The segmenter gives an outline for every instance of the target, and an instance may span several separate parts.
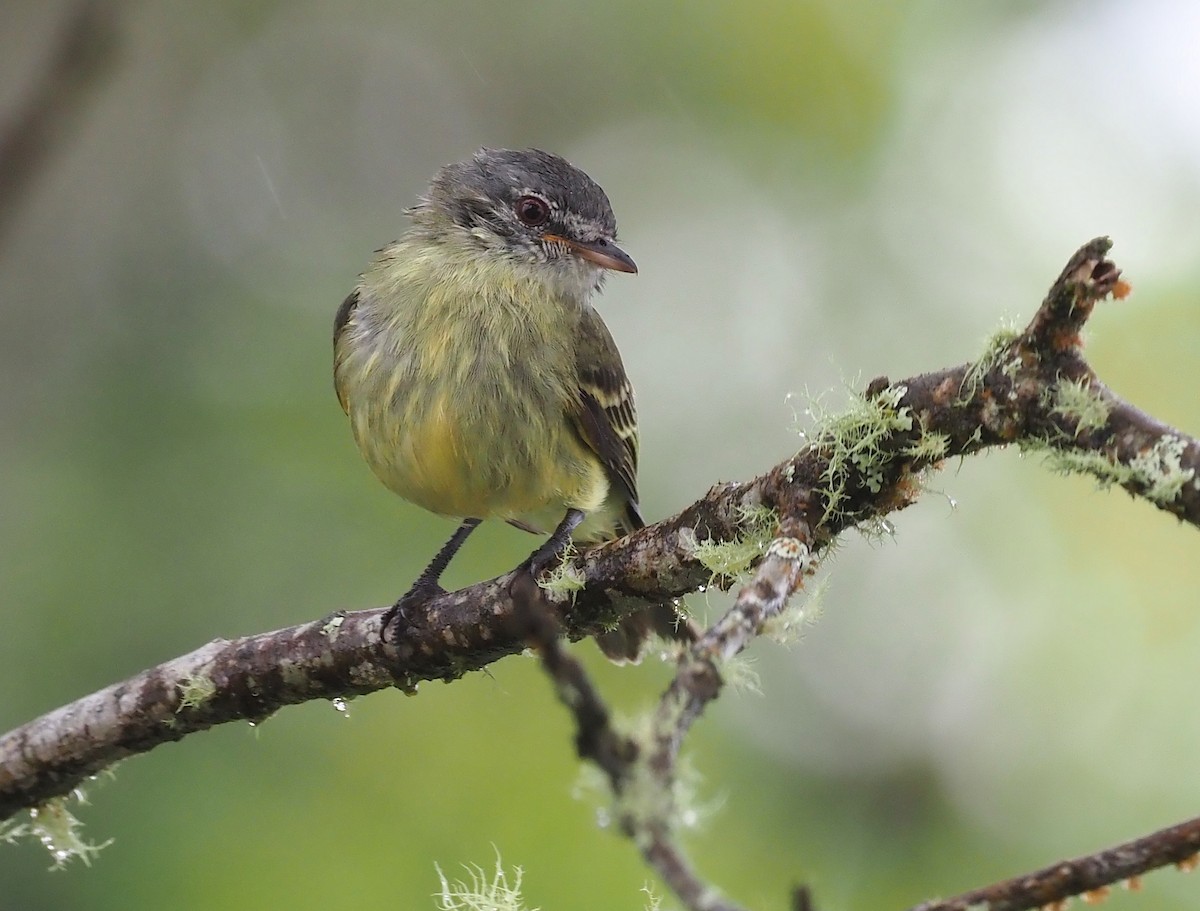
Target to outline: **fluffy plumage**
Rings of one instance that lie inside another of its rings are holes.
[[[607,270],[637,271],[632,261],[616,244],[616,222],[604,191],[583,172],[549,152],[483,149],[468,161],[444,166],[414,210],[411,230],[380,251],[337,313],[334,325],[334,385],[364,459],[384,484],[400,496],[437,514],[467,518],[499,518],[528,529],[550,530],[572,509],[584,515],[573,536],[580,541],[604,540],[643,526],[637,503],[637,423],[633,392],[612,336],[591,304]],[[606,650],[628,657],[636,653],[638,633],[632,625],[623,642],[613,639]],[[421,577],[435,584],[439,566]]]

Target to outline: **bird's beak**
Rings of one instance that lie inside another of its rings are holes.
[[[543,240],[564,245],[574,254],[603,268],[626,273],[637,273],[638,269],[632,258],[614,243],[603,238],[590,242],[575,241],[558,235],[545,234]]]

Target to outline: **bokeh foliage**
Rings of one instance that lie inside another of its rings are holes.
[[[1110,232],[1135,294],[1096,315],[1089,350],[1102,378],[1148,411],[1195,434],[1200,122],[1193,53],[1198,14],[1183,3],[726,2],[186,3],[116,3],[116,54],[14,212],[0,255],[0,726],[4,729],[214,637],[245,634],[394,599],[453,526],[394,499],[361,464],[330,388],[331,315],[373,249],[403,230],[403,211],[438,165],[482,145],[539,145],[568,155],[607,188],[640,276],[611,280],[600,303],[640,393],[644,508],[650,518],[676,510],[717,480],[757,473],[795,448],[807,397],[886,373],[894,378],[968,359],[1005,314],[1022,321],[1079,242]],[[753,908],[782,908],[792,882],[810,881],[824,907],[895,908],[1109,844],[1195,813],[1200,730],[1188,712],[1200,630],[1195,533],[1118,492],[1098,493],[1008,453],[947,466],[935,494],[898,519],[894,546],[850,540],[834,561],[823,615],[790,652],[765,643],[755,652],[766,696],[728,695],[695,736],[694,759],[718,808],[688,844],[712,879]],[[93,840],[116,839],[93,866],[51,874],[38,847],[0,848],[0,909],[432,907],[436,863],[521,863],[531,907],[640,907],[645,874],[629,845],[596,827],[592,807],[569,799],[576,776],[568,723],[533,662],[514,657],[458,683],[358,700],[345,717],[329,705],[304,705],[253,728],[231,725],[125,763],[81,811]],[[68,4],[24,1],[0,9],[0,115],[18,109]],[[533,540],[504,527],[474,537],[447,580],[458,584],[502,571],[528,552]],[[594,661],[601,684],[630,713],[658,693],[663,668],[614,669]],[[1194,908],[1198,884],[1166,872],[1148,881],[1138,907]],[[726,602],[716,593],[693,604],[714,613]]]

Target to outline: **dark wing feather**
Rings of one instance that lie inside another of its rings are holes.
[[[356,289],[343,301],[336,312],[333,327],[333,342],[336,346],[338,340],[342,332],[349,321],[352,314],[359,302],[359,291]]]
[[[359,302],[359,292],[355,289],[340,305],[335,315],[333,327],[333,340],[335,360],[335,390],[342,408],[348,412],[347,400],[338,386],[336,368],[338,357],[338,342],[342,333],[349,321],[355,308]]]
[[[645,526],[637,506],[638,431],[633,389],[627,377],[614,340],[598,314],[586,307],[580,319],[577,354],[580,407],[573,417],[580,437],[599,457],[617,493],[627,502],[625,532]]]
[[[638,508],[636,478],[638,454],[637,420],[633,392],[614,341],[598,314],[588,308],[583,314],[579,328],[578,368],[580,392],[580,410],[575,416],[575,424],[581,438],[599,457],[610,477],[614,494],[625,497],[626,507],[619,535],[645,526]],[[696,641],[697,631],[688,619],[679,615],[671,604],[658,604],[636,612],[620,621],[615,628],[596,637],[599,647],[611,659],[618,662],[638,661],[644,643],[651,633],[686,642]]]

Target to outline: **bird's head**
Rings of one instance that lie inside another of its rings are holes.
[[[606,271],[637,272],[636,264],[616,243],[616,222],[607,195],[589,176],[559,156],[539,150],[503,150],[483,148],[467,161],[447,165],[438,172],[425,196],[412,213],[417,223],[433,233],[467,242],[484,255],[504,257],[547,270],[547,275],[590,291],[599,286]]]

